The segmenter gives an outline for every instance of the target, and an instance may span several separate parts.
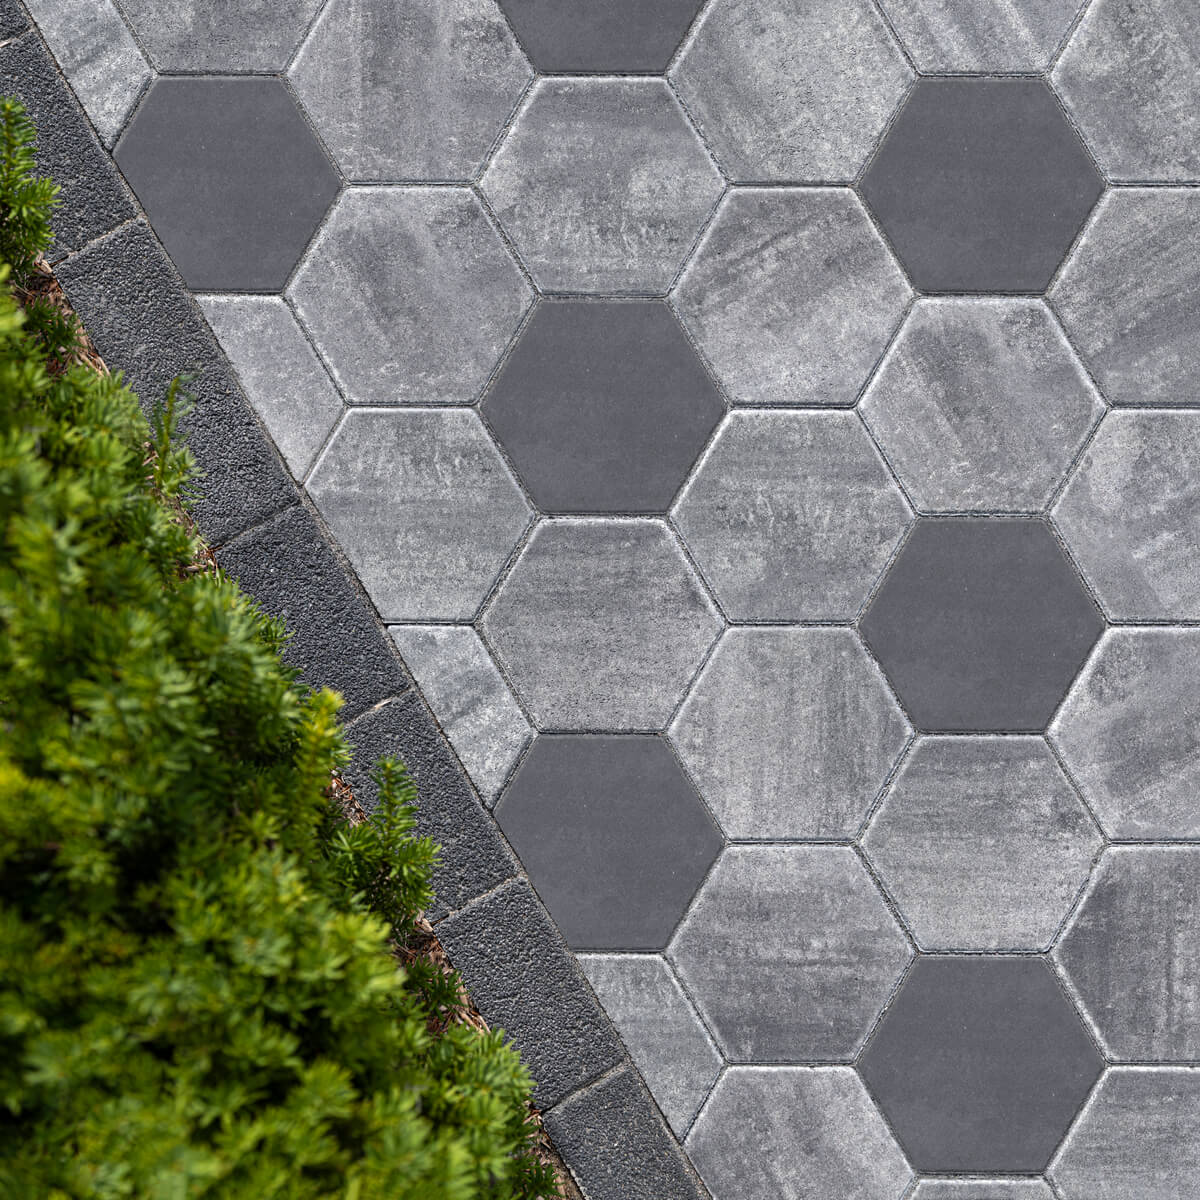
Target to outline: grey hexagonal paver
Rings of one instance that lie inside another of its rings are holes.
[[[904,1156],[854,1071],[845,1067],[733,1067],[724,1075],[687,1141],[690,1153],[714,1200],[884,1200],[900,1200],[913,1176]]]
[[[738,181],[787,182],[852,182],[912,79],[912,73],[876,9],[866,0],[716,0],[707,9],[671,77],[729,175]]]
[[[473,194],[463,188],[352,188],[343,194],[290,286],[290,295],[319,350],[352,403],[383,405],[392,404],[469,403],[479,394],[530,303],[532,292]]]
[[[550,291],[606,293],[665,293],[722,191],[721,176],[663,80],[620,78],[548,78],[538,80],[505,140],[484,174],[481,186],[540,287]]]
[[[738,189],[728,194],[677,287],[672,302],[735,403],[790,405],[852,405],[897,326],[912,294],[895,261],[852,191],[845,189]]]
[[[540,524],[482,619],[482,628],[537,724],[543,729],[662,730],[723,624],[665,524],[652,520],[562,519]]]
[[[944,1179],[925,1179],[919,1185],[909,1200],[1056,1200],[1047,1183],[1040,1179],[1017,1179],[1013,1180],[993,1179],[982,1180]]]
[[[863,846],[921,946],[925,950],[1030,950],[1047,948],[1077,895],[1102,844],[1102,836],[1041,738],[1023,737],[922,738],[902,766],[868,832]]]
[[[469,620],[473,617],[529,522],[530,510],[476,413],[465,410],[351,411],[309,478],[308,489],[385,621]]]
[[[1039,511],[1046,505],[1087,436],[1104,411],[1104,404],[1043,302],[1020,299],[926,299],[917,303],[861,401],[860,412],[918,509],[925,511]]]
[[[852,413],[736,411],[728,416],[698,469],[678,500],[673,515],[682,536],[731,619],[764,621],[853,619],[910,521],[911,512],[858,419]]]
[[[849,1061],[854,1057],[910,959],[911,948],[854,851],[844,846],[730,846],[723,852],[667,951],[728,1058],[741,1062],[812,1062]]]
[[[728,836],[735,839],[848,839],[857,832],[911,731],[879,671],[850,629],[741,628],[728,631],[706,666],[671,727],[671,735],[688,770]]]

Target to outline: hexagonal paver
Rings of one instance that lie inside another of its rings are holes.
[[[1052,303],[1108,399],[1115,404],[1193,405],[1196,401],[1195,382],[1200,365],[1195,296],[1200,289],[1200,194],[1188,188],[1124,188],[1108,192],[1049,295]]]
[[[688,1150],[714,1200],[745,1200],[770,1197],[774,1200],[899,1200],[912,1176],[906,1160],[853,1070],[845,1067],[797,1068],[733,1067],[723,1076],[688,1140]]]
[[[853,618],[887,561],[910,518],[910,510],[858,420],[852,413],[741,412],[731,413],[674,509],[675,522],[728,615],[735,620],[844,620]]]
[[[1200,789],[1200,695],[1195,684],[1200,675],[1200,630],[1151,628],[1110,630],[1068,696],[1048,732],[1109,836],[1116,839],[1153,840],[1200,837],[1200,812],[1194,800]]]
[[[1041,521],[993,518],[920,519],[863,618],[859,629],[881,663],[914,725],[928,732],[1042,732],[1103,629],[1103,619],[1047,526]]]
[[[679,284],[672,302],[735,403],[794,405],[852,405],[898,324],[912,294],[895,261],[852,192],[845,189],[738,189],[728,195]]]
[[[668,954],[728,1058],[743,1062],[795,1062],[848,1061],[854,1057],[912,955],[909,945],[854,851],[845,846],[732,846],[723,853],[671,943]]]
[[[1078,1124],[1071,1131],[1050,1172],[1064,1200],[1190,1200],[1200,1193],[1200,1070],[1184,1067],[1165,1068],[1115,1067],[1106,1074]]]
[[[865,839],[864,847],[923,950],[1046,949],[1087,877],[1093,859],[1103,843],[1099,832],[1041,738],[958,737],[921,739],[903,765]]]
[[[471,620],[527,525],[531,512],[477,415],[469,410],[351,411],[309,479],[307,488],[385,620]]]
[[[1041,292],[1046,288],[1103,189],[1103,181],[1045,81],[1026,78],[924,78],[920,79],[863,177],[860,189],[918,288],[931,292]]]
[[[1200,152],[1191,123],[1200,92],[1200,12],[1190,0],[1094,0],[1071,39],[1053,75],[1055,85],[1092,146],[1104,170],[1115,180],[1193,181],[1200,177]]]
[[[284,85],[276,78],[169,77],[155,80],[115,149],[115,156],[186,283],[193,289],[220,290],[280,290],[338,191],[338,177]]]
[[[1200,921],[1200,847],[1190,846],[1111,847],[1104,855],[1081,904],[1054,953],[1113,1058],[1138,1061],[1196,1061],[1200,1056],[1200,942],[1195,934]]]
[[[738,629],[728,630],[678,714],[670,732],[684,762],[728,836],[737,839],[847,839],[855,835],[911,731],[878,670],[850,629]]]
[[[980,1180],[942,1179],[928,1179],[921,1181],[910,1200],[1056,1200],[1047,1183],[1042,1179]]]
[[[545,302],[539,305],[484,400],[481,411],[543,512],[665,512],[724,410],[722,399],[667,305],[654,301],[577,301]]]
[[[631,735],[539,735],[496,806],[496,818],[566,940],[574,949],[662,950],[721,847],[721,836],[663,738]]]
[[[876,9],[866,0],[716,0],[708,8],[672,74],[673,81],[725,169],[736,181],[851,182],[857,175],[913,76]]]
[[[914,1166],[924,1172],[1035,1172],[1042,1171],[1102,1070],[1104,1061],[1044,959],[1029,957],[944,956],[918,959],[859,1061],[860,1072]]]
[[[468,403],[478,396],[531,300],[531,291],[472,192],[447,188],[354,188],[344,193],[291,285],[290,294],[315,343],[352,403],[381,405],[411,403]]]
[[[536,722],[542,729],[657,730],[664,726],[723,624],[667,528],[655,520],[572,520],[544,521],[534,532],[507,580],[483,616],[482,628]]]
[[[482,180],[482,188],[540,287],[551,291],[665,293],[722,190],[721,176],[663,80],[551,78],[539,80]]]
[[[863,398],[859,410],[916,505],[922,511],[1038,511],[1044,507],[1105,407],[1062,333],[1042,301],[929,299],[917,303]]]
[[[1159,411],[1114,411],[1107,416],[1053,512],[1055,521],[1110,618],[1127,620],[1200,619],[1200,480],[1194,467],[1200,454],[1200,412]]]

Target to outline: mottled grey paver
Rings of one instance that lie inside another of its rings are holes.
[[[1008,1180],[993,1179],[985,1180],[928,1179],[921,1181],[910,1200],[1056,1200],[1045,1181],[1028,1179]]]

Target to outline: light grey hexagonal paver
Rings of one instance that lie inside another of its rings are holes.
[[[667,290],[723,189],[720,175],[671,92],[662,80],[622,78],[551,78],[539,80],[482,179],[482,188],[540,287],[550,291],[609,293],[631,292],[661,294]]]
[[[728,836],[735,839],[848,839],[856,833],[912,730],[882,677],[853,632],[847,629],[741,628],[727,631],[669,730],[683,761]]]
[[[386,411],[351,411],[311,475],[307,488],[385,621],[448,621],[472,619],[528,523],[531,511],[475,411],[411,409]]]
[[[855,414],[742,411],[730,414],[674,510],[675,522],[726,612],[736,621],[849,620],[857,613],[911,518],[910,510]]]
[[[725,849],[667,951],[728,1058],[741,1062],[803,1062],[848,1061],[854,1057],[911,958],[911,948],[854,851],[844,846],[738,846]]]
[[[1049,1170],[1064,1200],[1191,1200],[1200,1193],[1200,1070],[1192,1067],[1114,1067],[1107,1072]]]
[[[1109,836],[1116,839],[1149,840],[1200,838],[1200,692],[1200,629],[1111,629],[1081,674],[1048,732]]]
[[[922,737],[901,768],[867,834],[864,847],[920,945],[925,950],[1031,950],[1046,949],[1086,879],[1094,857],[1103,843],[1099,832],[1042,739],[1031,737]]]
[[[857,175],[912,79],[912,71],[870,0],[714,0],[670,76],[725,169],[734,180],[772,182],[851,182]]]
[[[1195,467],[1200,458],[1200,412],[1131,410],[1109,412],[1054,509],[1052,516],[1109,618],[1132,621],[1200,618],[1200,476]]]
[[[913,1176],[908,1163],[854,1069],[846,1067],[733,1067],[724,1075],[687,1141],[688,1151],[715,1200],[900,1200]]]
[[[1001,1180],[997,1179],[925,1179],[918,1186],[910,1200],[1056,1200],[1045,1181],[1032,1179]]]
[[[473,194],[463,188],[354,188],[343,193],[289,288],[298,312],[351,404],[470,403],[481,391],[531,301],[532,292]]]
[[[735,403],[785,405],[852,405],[902,317],[911,292],[896,263],[853,192],[847,189],[749,189],[729,193],[672,297],[676,309]]]
[[[1041,511],[1105,407],[1057,324],[1042,301],[1019,299],[930,299],[918,301],[863,397],[859,410],[917,508],[929,512],[970,511],[1010,512]]]
[[[470,180],[478,172],[533,73],[494,0],[330,0],[289,72],[294,88],[345,175],[353,180]]]
[[[722,1065],[721,1057],[667,963],[660,955],[603,955],[581,954],[578,959],[592,987],[616,1027],[640,1073],[677,1136],[683,1138],[717,1078]]]
[[[655,520],[563,519],[540,524],[482,619],[482,628],[540,729],[605,731],[658,730],[663,728],[723,624],[665,524]]]

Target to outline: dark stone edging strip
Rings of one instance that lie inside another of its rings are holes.
[[[145,400],[161,396],[175,374],[193,370],[198,407],[186,426],[190,445],[204,474],[205,495],[194,510],[202,531],[220,551],[221,562],[268,610],[285,616],[295,632],[290,654],[305,665],[305,681],[342,690],[357,755],[347,775],[370,803],[367,767],[381,751],[406,758],[421,789],[421,827],[443,844],[439,908],[430,914],[453,963],[460,969],[484,1018],[507,1029],[540,1084],[537,1094],[548,1130],[588,1200],[701,1200],[708,1195],[674,1139],[574,960],[410,681],[381,622],[321,522],[294,484],[244,396],[214,338],[34,27],[16,0],[0,0],[0,92],[21,96],[40,130],[39,167],[61,182],[63,206],[56,219],[56,274],[100,353]]]

